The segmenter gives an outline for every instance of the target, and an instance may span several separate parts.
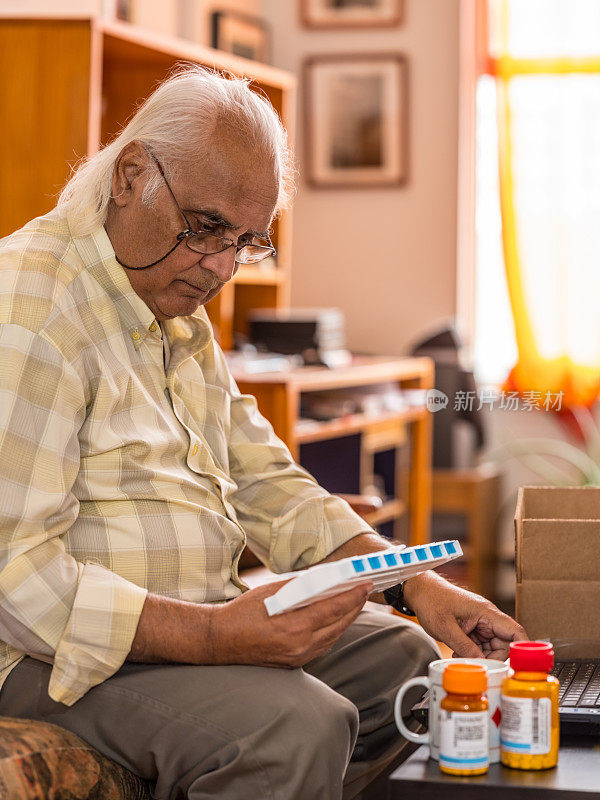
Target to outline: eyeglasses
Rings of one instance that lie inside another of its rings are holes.
[[[205,255],[217,254],[226,250],[233,246],[236,248],[234,261],[239,264],[250,264],[259,262],[270,256],[275,256],[277,252],[272,243],[269,236],[266,237],[267,245],[248,243],[240,245],[228,238],[218,236],[208,231],[194,231],[176,198],[167,180],[162,166],[156,157],[147,150],[149,155],[156,164],[168,190],[185,224],[186,228],[177,235],[175,244],[164,256],[152,263],[141,267],[132,267],[125,264],[115,257],[119,264],[127,269],[146,269],[154,266],[164,260],[184,241],[190,250]]]
[[[268,235],[266,236],[267,245],[254,244],[250,243],[240,245],[228,238],[218,236],[210,232],[194,231],[179,204],[166,178],[162,166],[154,155],[149,153],[155,162],[177,208],[187,227],[177,235],[178,242],[185,241],[187,247],[196,252],[203,254],[214,254],[222,252],[233,246],[236,247],[235,262],[242,264],[256,263],[270,256],[276,255],[276,251]]]

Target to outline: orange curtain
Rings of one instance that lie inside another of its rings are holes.
[[[498,105],[500,197],[504,257],[519,358],[509,375],[507,389],[539,394],[540,402],[547,393],[563,393],[563,406],[591,405],[600,393],[600,282],[595,276],[600,270],[600,223],[586,203],[595,205],[600,195],[589,178],[596,174],[600,182],[600,161],[593,140],[587,141],[590,107],[596,97],[600,102],[600,57],[515,57],[510,53],[509,30],[510,0],[500,0],[501,53],[490,59],[490,70],[496,77]],[[591,175],[587,174],[586,157]]]

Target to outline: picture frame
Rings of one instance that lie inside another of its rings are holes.
[[[382,54],[315,55],[306,59],[303,66],[304,104],[304,134],[306,178],[310,186],[321,188],[400,186],[408,180],[408,63],[406,57],[394,53]]]
[[[270,63],[271,55],[271,31],[269,26],[263,19],[236,11],[216,11],[211,13],[211,47],[225,51],[235,55],[266,64]]]
[[[306,27],[328,29],[360,28],[369,27],[390,27],[399,25],[403,21],[404,7],[404,0],[299,0],[301,21]]]
[[[115,7],[115,15],[118,20],[130,22],[132,9],[131,8],[131,0],[116,0]]]

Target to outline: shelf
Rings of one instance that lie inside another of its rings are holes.
[[[295,434],[297,443],[302,444],[350,435],[374,428],[379,427],[382,422],[395,421],[403,423],[415,422],[429,412],[424,408],[415,408],[400,412],[392,412],[375,416],[364,414],[355,414],[327,421],[304,421],[296,426]]]
[[[286,278],[283,270],[279,268],[275,269],[266,270],[259,267],[248,265],[242,265],[237,273],[232,280],[234,284],[276,286],[285,282]]]
[[[364,516],[365,522],[373,527],[397,518],[403,515],[406,509],[402,500],[398,499],[392,499],[385,502],[379,509]]]
[[[387,381],[424,381],[424,386],[432,386],[434,370],[432,360],[426,357],[420,358],[398,358],[371,356],[353,356],[352,362],[349,366],[332,369],[325,367],[302,367],[286,372],[263,373],[259,375],[247,374],[242,371],[234,371],[234,377],[238,382],[256,384],[283,384],[296,391],[315,391],[345,387],[349,387],[381,383]]]
[[[294,89],[297,79],[290,73],[271,66],[256,62],[179,38],[160,34],[124,21],[89,18],[91,26],[105,36],[105,47],[110,53],[111,57],[119,58],[126,62],[139,62],[140,58],[152,61],[165,57],[179,61],[190,61],[229,72],[284,89]]]

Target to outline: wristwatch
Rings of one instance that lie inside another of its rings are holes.
[[[404,602],[404,581],[383,591],[383,594],[386,601],[390,606],[402,614],[415,617],[416,616],[415,612],[406,606]]]

